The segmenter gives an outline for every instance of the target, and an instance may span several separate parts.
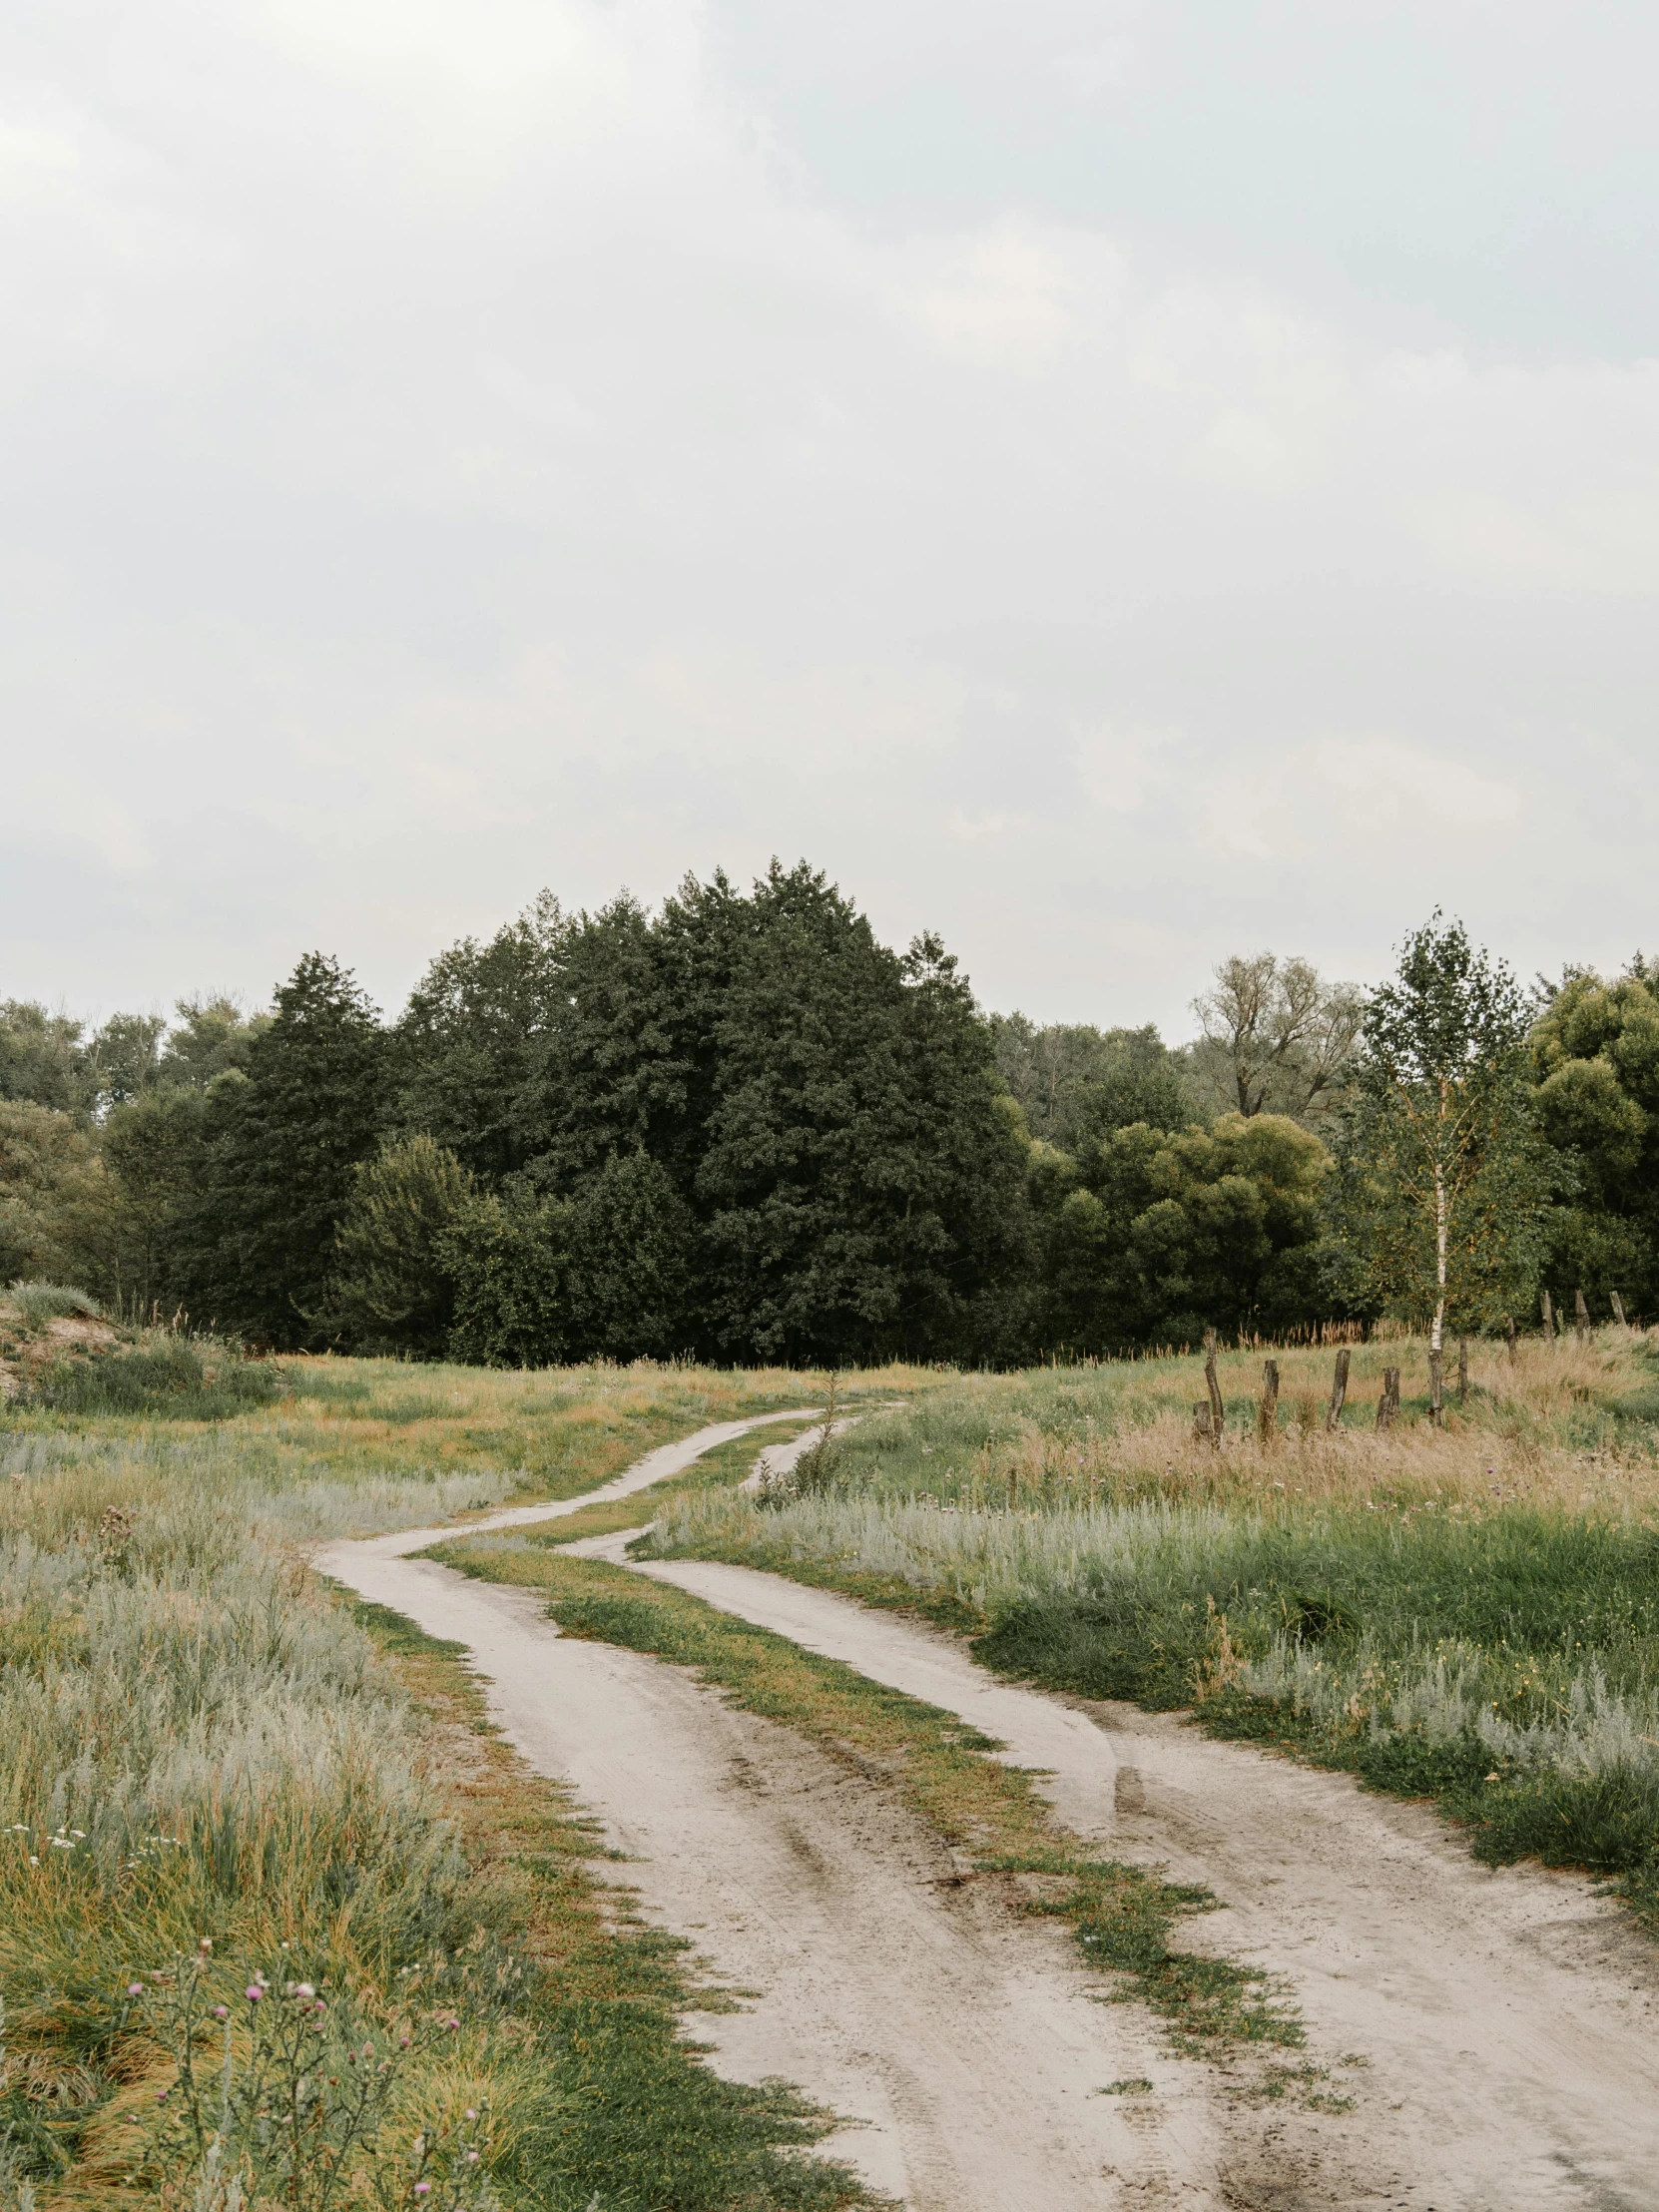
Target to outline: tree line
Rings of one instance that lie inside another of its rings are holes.
[[[653,913],[625,893],[593,913],[567,914],[549,894],[494,935],[442,951],[389,1022],[332,956],[307,954],[258,1015],[222,998],[181,1003],[176,1020],[118,1014],[94,1033],[26,1001],[0,1004],[0,1277],[69,1277],[129,1310],[175,1312],[261,1344],[533,1365],[590,1357],[846,1364],[896,1358],[994,1364],[1194,1341],[1208,1328],[1282,1336],[1328,1319],[1397,1313],[1443,1331],[1528,1323],[1540,1290],[1643,1309],[1659,1276],[1659,981],[1639,955],[1612,981],[1578,970],[1530,992],[1438,915],[1406,941],[1392,981],[1369,995],[1271,955],[1225,960],[1196,1006],[1199,1039],[1171,1050],[1151,1027],[1110,1030],[981,1013],[953,957],[930,935],[895,953],[823,873],[776,864],[750,888],[690,878]]]

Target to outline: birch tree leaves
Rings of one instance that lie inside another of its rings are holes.
[[[1437,911],[1403,942],[1396,974],[1367,1000],[1353,1075],[1353,1101],[1343,1118],[1332,1191],[1337,1241],[1333,1264],[1342,1289],[1356,1306],[1385,1310],[1429,1330],[1431,1352],[1438,1353],[1446,1332],[1489,1328],[1529,1306],[1543,1250],[1549,1202],[1562,1170],[1535,1131],[1525,1056],[1529,1011],[1509,969],[1473,946],[1460,922],[1445,923]]]

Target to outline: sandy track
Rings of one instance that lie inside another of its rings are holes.
[[[956,1638],[774,1575],[707,1562],[627,1562],[891,1686],[957,1713],[1002,1741],[1011,1762],[1052,1771],[1044,1786],[1066,1824],[1132,1858],[1167,1863],[1174,1879],[1207,1882],[1229,1908],[1194,1925],[1192,1943],[1256,1959],[1291,1978],[1322,2059],[1361,2054],[1368,2067],[1336,2070],[1359,2106],[1352,2118],[1289,2124],[1286,2138],[1236,2159],[1230,2176],[1237,2203],[1396,2202],[1460,2212],[1608,2212],[1659,2208],[1659,1960],[1617,1908],[1577,1877],[1480,1868],[1429,1810],[1364,1794],[1348,1780],[1198,1736],[1173,1718],[1017,1689],[983,1673]],[[1345,2143],[1350,2199],[1317,2173]],[[628,1536],[579,1548],[620,1559]]]
[[[559,1638],[533,1594],[470,1581],[405,1554],[455,1530],[428,1530],[327,1548],[322,1569],[473,1650],[508,1736],[541,1770],[568,1776],[638,1864],[632,1874],[654,1919],[694,1939],[721,1977],[761,1992],[752,2012],[710,2023],[718,2065],[745,2079],[780,2073],[865,2125],[833,2146],[919,2212],[1164,2204],[1271,2212],[1397,2207],[1430,2212],[1648,2212],[1659,2209],[1659,1977],[1650,1948],[1579,1879],[1477,1869],[1432,1815],[1126,1707],[1058,1700],[987,1677],[954,1638],[772,1575],[698,1562],[652,1562],[643,1570],[962,1716],[1003,1741],[1009,1760],[1050,1770],[1049,1794],[1069,1826],[1215,1889],[1229,1909],[1194,1924],[1193,1942],[1257,1958],[1294,1982],[1322,2062],[1357,2053],[1371,2062],[1332,2081],[1358,2098],[1348,2116],[1242,2104],[1225,2073],[1168,2057],[1136,2007],[1096,2005],[1064,1936],[1011,1919],[997,1883],[961,1880],[943,1847],[878,1785],[643,1656]],[[656,1455],[621,1481],[638,1489],[748,1425],[727,1423]],[[473,1522],[500,1527],[577,1509],[585,1498]],[[1137,2075],[1155,2084],[1144,2100],[1090,2093]],[[572,1548],[620,1559],[625,1534]]]
[[[801,1407],[706,1426],[688,1436],[651,1452],[605,1484],[564,1500],[498,1510],[442,1526],[398,1531],[346,1547],[355,1555],[398,1557],[419,1551],[444,1538],[527,1525],[573,1514],[593,1504],[627,1496],[684,1470],[706,1452],[747,1433],[782,1420],[809,1418],[821,1408]]]

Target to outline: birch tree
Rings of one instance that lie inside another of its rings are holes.
[[[1443,922],[1438,910],[1404,942],[1395,976],[1368,997],[1335,1185],[1335,1222],[1343,1287],[1355,1304],[1383,1309],[1428,1330],[1432,1382],[1437,1385],[1446,1332],[1484,1329],[1527,1307],[1537,1274],[1552,1178],[1552,1159],[1534,1131],[1523,1050],[1528,1026],[1526,1004],[1511,972],[1472,944],[1461,922]],[[1440,1390],[1431,1391],[1437,1420]]]

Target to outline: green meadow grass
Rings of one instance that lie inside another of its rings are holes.
[[[1275,1744],[1398,1794],[1435,1799],[1489,1862],[1532,1858],[1614,1879],[1650,1925],[1659,1928],[1659,1475],[1651,1420],[1655,1348],[1640,1333],[1619,1330],[1581,1346],[1474,1347],[1468,1397],[1437,1431],[1406,1389],[1400,1428],[1378,1431],[1375,1406],[1383,1366],[1423,1364],[1408,1340],[1355,1353],[1345,1422],[1326,1428],[1331,1356],[1281,1353],[1280,1424],[1264,1435],[1241,1382],[1261,1377],[1261,1355],[1230,1354],[1220,1364],[1230,1420],[1219,1447],[1194,1435],[1192,1403],[1205,1392],[1198,1360],[966,1379],[853,1429],[819,1489],[767,1511],[729,1493],[670,1501],[650,1547],[660,1555],[723,1557],[917,1610],[973,1636],[976,1655],[996,1669],[1074,1694],[1188,1708],[1214,1733]]]

